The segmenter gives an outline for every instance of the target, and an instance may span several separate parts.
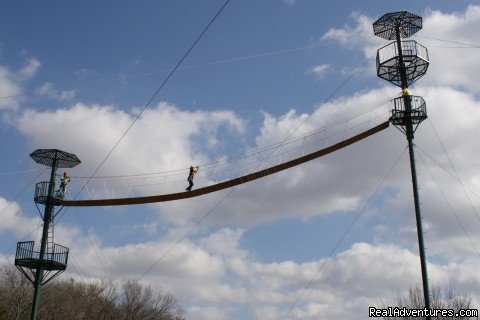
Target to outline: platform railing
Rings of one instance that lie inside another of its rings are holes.
[[[401,41],[402,45],[402,54],[406,62],[410,60],[414,57],[420,58],[426,61],[429,61],[428,50],[423,46],[413,40],[408,40],[406,41]],[[390,60],[394,60],[399,56],[399,52],[398,47],[396,42],[391,42],[378,50],[377,55],[377,67],[381,64],[383,64]]]
[[[19,242],[17,243],[17,247],[15,259],[16,260],[34,259],[37,258],[38,260],[38,256],[35,256],[35,252],[33,250],[34,245],[34,241],[28,241],[26,242]]]
[[[47,265],[56,265],[60,264],[66,267],[68,260],[69,248],[54,243],[53,252],[49,252],[45,253],[44,261],[40,261],[40,252],[33,250],[34,246],[34,241],[28,241],[26,242],[19,242],[17,245],[17,249],[15,259],[15,265],[20,265],[30,267],[27,265],[31,264],[31,267],[36,267],[39,263],[43,263]],[[56,267],[52,269],[58,269]]]
[[[421,122],[427,118],[426,104],[424,99],[422,97],[409,95],[405,98],[410,99],[411,111],[409,115],[407,114],[404,97],[398,97],[393,100],[394,105],[394,109],[391,110],[391,114],[390,121],[395,125],[405,125],[408,117],[410,117],[413,124],[417,124]]]
[[[51,260],[64,265],[67,265],[69,249],[66,247],[56,244],[54,244],[54,249],[52,254],[51,252]]]
[[[48,196],[48,192],[50,183],[48,181],[44,181],[36,184],[35,190],[34,201],[37,203],[44,204],[47,202]],[[55,186],[54,184],[54,188],[55,190]]]

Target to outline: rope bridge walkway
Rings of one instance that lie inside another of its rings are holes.
[[[141,204],[170,201],[192,198],[229,188],[268,176],[294,167],[344,148],[388,128],[390,121],[385,121],[348,138],[344,138],[348,132],[353,133],[355,129],[361,128],[362,125],[348,127],[347,121],[343,131],[327,136],[325,130],[317,131],[303,137],[293,139],[283,144],[273,145],[246,155],[234,157],[221,162],[207,164],[201,167],[205,176],[199,176],[195,183],[198,188],[188,192],[183,190],[187,186],[185,170],[177,170],[166,172],[160,177],[161,182],[153,183],[146,183],[148,179],[153,179],[152,174],[125,176],[114,176],[102,178],[101,186],[97,181],[97,191],[103,189],[102,196],[111,198],[96,199],[95,194],[95,187],[85,185],[88,198],[72,200],[55,198],[55,203],[66,207],[111,206]],[[258,164],[258,160],[249,163],[246,158],[256,156],[273,148],[285,148],[290,143],[291,149],[280,152],[277,159],[265,164],[264,169],[258,168],[258,171],[247,174],[249,166]],[[177,186],[177,182],[182,184],[182,192],[148,195],[148,191],[138,192],[143,188],[151,189],[155,186],[168,185]],[[107,179],[114,180],[122,180],[124,190],[123,197],[118,197],[118,191],[107,186]],[[231,165],[234,161],[242,163],[234,166],[237,176],[232,176],[232,169],[224,166]],[[339,142],[326,146],[335,136],[343,135]],[[141,181],[141,183],[128,185],[125,180]],[[305,154],[307,146],[314,147],[315,151]],[[218,177],[213,181],[206,178],[206,175]],[[311,137],[317,136],[323,134],[322,139],[312,139]],[[291,158],[292,153],[296,153],[293,159],[285,161],[285,158]],[[176,176],[182,176],[181,180],[172,180]],[[369,117],[368,126],[373,122]],[[141,194],[138,196],[134,195],[134,191]],[[281,163],[275,164],[270,162],[276,161]],[[220,181],[223,176],[228,179]],[[383,115],[376,118],[383,118]],[[301,151],[302,156],[298,156]],[[220,166],[224,169],[219,170]]]

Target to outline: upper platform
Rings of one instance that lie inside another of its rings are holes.
[[[52,167],[55,163],[56,168],[71,168],[76,166],[81,163],[77,156],[71,153],[56,149],[38,149],[29,155],[37,163]]]
[[[397,29],[398,27],[399,36],[402,38],[407,38],[411,36],[417,32],[422,28],[422,19],[421,17],[406,11],[399,12],[387,13],[376,21],[373,25],[375,35],[388,40],[392,40],[396,39],[397,35]]]

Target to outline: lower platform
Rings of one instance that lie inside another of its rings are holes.
[[[34,241],[29,241],[25,242],[18,242],[15,259],[15,265],[21,267],[32,269],[36,269],[43,265],[44,271],[62,271],[66,269],[68,259],[68,255],[69,249],[60,245],[56,244],[53,245],[53,252],[46,252],[44,258],[40,260],[40,253],[33,250],[34,246]]]

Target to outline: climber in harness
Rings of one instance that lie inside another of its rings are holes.
[[[66,171],[65,173],[64,171],[63,176],[60,180],[60,187],[58,191],[57,192],[58,197],[62,199],[64,199],[66,194],[68,184],[70,181],[71,180],[70,177]]]
[[[199,166],[193,167],[194,166],[190,166],[189,176],[188,176],[187,180],[189,183],[189,187],[186,188],[186,191],[191,191],[192,188],[194,184],[193,181],[194,175],[198,172],[199,168]]]

